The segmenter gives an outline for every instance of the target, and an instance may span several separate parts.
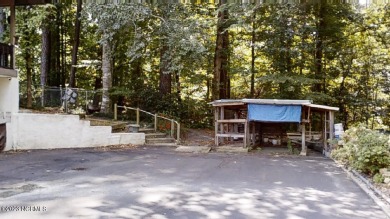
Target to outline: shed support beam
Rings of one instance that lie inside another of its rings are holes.
[[[218,146],[219,146],[219,140],[217,135],[218,133],[218,111],[219,107],[215,107],[214,113],[215,125],[215,145]]]
[[[305,143],[306,138],[305,133],[306,135],[305,131],[306,133],[305,127],[305,123],[303,123],[301,124],[302,134],[302,148],[300,154],[300,155],[305,156],[307,155],[307,148]]]
[[[331,141],[334,137],[334,113],[333,111],[329,111],[329,138]],[[330,144],[330,152],[333,148],[332,147],[332,144]]]
[[[221,108],[220,106],[220,118],[218,119],[223,120],[224,120],[225,117],[224,116],[225,111],[223,110],[226,109],[222,106]],[[223,134],[224,134],[224,124],[222,123],[220,123],[220,133]],[[222,136],[221,138],[221,143],[225,142],[224,141],[224,139]]]
[[[243,145],[245,149],[247,147],[248,143],[249,129],[248,131],[249,125],[248,126],[248,121],[247,119],[244,125],[244,137],[243,141],[244,145]]]

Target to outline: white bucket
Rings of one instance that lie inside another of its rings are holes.
[[[263,138],[263,142],[266,143],[270,140],[267,138]]]
[[[278,140],[274,139],[273,138],[272,143],[273,145],[277,145],[278,144]]]

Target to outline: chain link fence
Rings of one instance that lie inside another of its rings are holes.
[[[79,88],[59,87],[54,87],[32,86],[31,94],[32,98],[32,106],[35,108],[43,108],[48,107],[57,108],[61,108],[64,112],[69,113],[76,110],[80,112],[82,111],[92,113],[100,110],[102,91],[100,90],[88,90]],[[23,86],[21,86],[20,93],[20,107],[26,107],[28,100],[27,89]]]

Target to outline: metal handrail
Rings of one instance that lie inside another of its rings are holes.
[[[159,118],[164,119],[170,122],[171,122],[171,137],[175,138],[174,133],[175,125],[176,123],[176,129],[177,133],[176,138],[176,143],[178,144],[180,141],[180,123],[177,121],[173,119],[168,118],[157,114],[158,113],[154,114],[150,112],[137,108],[125,106],[119,106],[116,104],[114,104],[114,120],[117,120],[117,110],[118,108],[122,108],[126,110],[128,109],[136,111],[136,124],[139,125],[140,123],[140,112],[142,112],[149,115],[154,117],[154,130],[156,133],[157,129],[157,119]]]

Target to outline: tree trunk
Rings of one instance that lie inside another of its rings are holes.
[[[251,46],[251,73],[250,90],[250,97],[254,98],[254,94],[255,76],[255,45],[254,47],[255,41],[255,26],[256,14],[253,15],[252,27],[252,31]],[[256,13],[256,12],[257,11],[253,12]]]
[[[179,104],[180,105],[182,101],[181,96],[181,88],[180,75],[176,72],[175,74],[176,84],[177,100]]]
[[[66,70],[66,52],[65,31],[65,22],[61,20],[60,37],[60,65],[61,69],[60,73],[61,79],[61,85],[65,85],[66,78],[65,74]],[[64,14],[62,11],[62,16],[64,16]]]
[[[5,28],[6,18],[3,8],[0,8],[0,42],[3,42],[5,33]]]
[[[228,90],[229,79],[228,74],[228,58],[229,50],[228,52],[229,46],[229,35],[226,24],[225,24],[228,18],[228,12],[225,10],[218,13],[217,34],[216,45],[214,57],[214,69],[213,92],[213,99],[226,99],[229,93]],[[222,2],[218,5],[221,6]]]
[[[42,33],[41,37],[42,41],[41,50],[41,67],[40,84],[42,89],[41,102],[41,106],[44,107],[45,105],[45,92],[44,90],[48,80],[48,77],[50,69],[50,33],[49,24],[50,20],[51,19],[47,18],[43,21],[42,28]]]
[[[55,4],[56,8],[55,23],[55,28],[51,29],[50,40],[51,49],[50,64],[50,74],[48,77],[47,85],[51,86],[55,86],[59,87],[62,83],[61,72],[61,44],[60,31],[62,23],[61,18],[61,14],[62,8],[59,4]]]
[[[161,46],[160,55],[160,77],[159,90],[161,95],[164,96],[165,96],[171,93],[172,85],[172,76],[170,71],[169,70],[169,62],[166,52],[167,54],[168,49],[166,45],[165,46],[163,41],[162,43],[163,45]]]
[[[50,30],[48,25],[49,24],[45,22],[42,27],[42,33],[41,38],[42,36],[42,40],[41,63],[41,86],[46,86],[48,74],[49,74],[50,66]],[[49,20],[46,21],[49,22]]]
[[[112,76],[111,55],[111,46],[109,42],[105,42],[103,45],[102,64],[102,73],[103,75],[102,80],[103,88],[102,99],[101,112],[105,113],[109,113],[111,111],[110,108],[110,101],[109,90],[111,89],[112,85]]]
[[[320,21],[317,23],[317,32],[315,48],[315,73],[314,78],[320,81],[323,81],[324,76],[323,75],[323,63],[322,65],[323,57],[323,32],[325,27],[324,14],[326,9],[322,2],[319,6],[319,11],[318,18],[316,18]],[[320,92],[323,90],[322,85],[322,83],[318,82],[313,86],[312,91],[315,92]]]
[[[77,65],[77,59],[78,51],[80,40],[80,34],[81,20],[82,0],[77,0],[77,7],[75,25],[74,42],[73,46],[72,55],[71,69],[70,76],[70,82],[69,80],[70,87],[75,87],[76,85],[75,77],[76,73],[76,69],[75,65]]]
[[[28,49],[25,53],[26,70],[27,82],[27,108],[32,108],[32,64],[31,66],[32,59],[31,55]]]

